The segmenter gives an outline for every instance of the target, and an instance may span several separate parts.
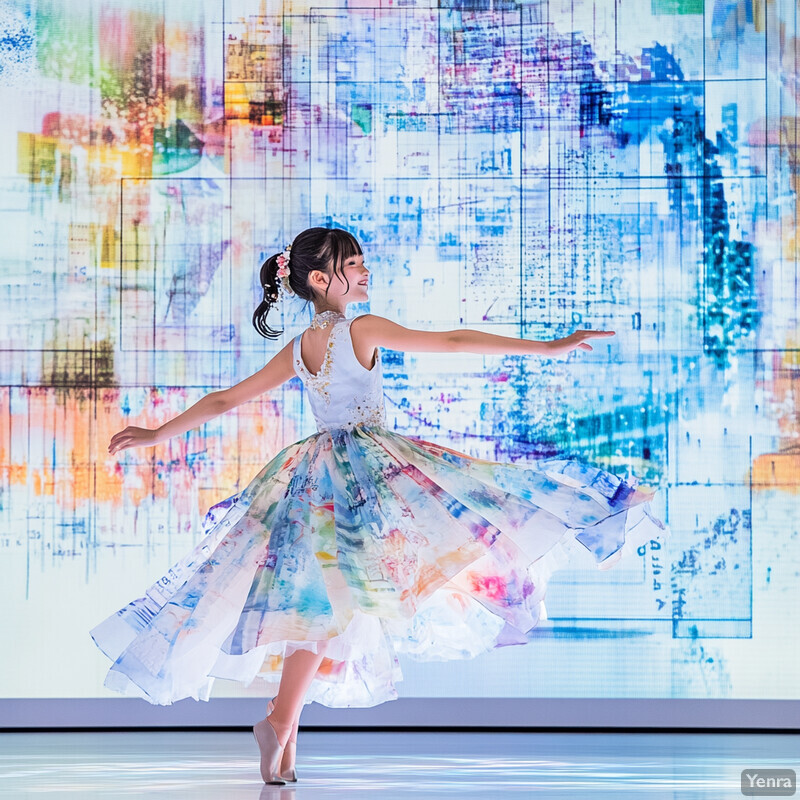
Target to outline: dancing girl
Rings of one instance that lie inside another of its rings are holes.
[[[296,782],[296,740],[303,705],[315,701],[331,707],[369,707],[397,698],[401,653],[420,660],[468,659],[502,646],[526,644],[541,618],[548,576],[566,565],[574,548],[589,551],[598,567],[604,570],[637,545],[668,530],[648,509],[654,494],[605,470],[568,457],[509,464],[477,458],[386,428],[380,349],[415,352],[461,353],[506,354],[554,357],[592,348],[588,341],[613,336],[613,331],[580,330],[550,342],[519,339],[466,329],[437,332],[411,329],[374,314],[346,317],[347,305],[369,300],[369,271],[357,239],[342,229],[314,227],[301,232],[284,252],[269,257],[259,271],[264,295],[252,318],[257,333],[273,340],[281,335],[265,321],[282,296],[295,296],[314,306],[310,326],[286,344],[261,370],[228,389],[212,392],[155,430],[130,425],[110,438],[108,453],[163,443],[299,376],[317,424],[317,432],[281,450],[241,491],[209,508],[198,545],[143,594],[91,630],[94,641],[113,662],[104,683],[109,689],[162,705],[189,697],[207,701],[215,677],[248,683],[264,680],[268,715],[253,726],[264,783]]]

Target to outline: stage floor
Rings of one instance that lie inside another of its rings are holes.
[[[25,732],[0,734],[0,797],[118,798],[125,797],[215,799],[360,798],[386,800],[414,797],[500,798],[510,796],[566,799],[675,798],[680,800],[741,798],[740,777],[743,768],[790,768],[800,772],[800,736],[784,734],[546,733],[317,732],[299,731],[298,784],[282,787],[264,786],[259,776],[256,744],[250,732]]]

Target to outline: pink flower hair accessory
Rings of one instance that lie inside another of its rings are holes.
[[[289,284],[290,269],[289,265],[290,257],[291,245],[287,245],[284,251],[276,257],[278,265],[277,276],[280,280],[282,288],[287,294],[294,295],[295,293]]]

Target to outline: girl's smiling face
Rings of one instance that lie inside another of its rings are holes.
[[[343,311],[345,306],[349,303],[364,302],[368,300],[368,288],[369,272],[364,263],[364,255],[356,255],[346,259],[343,265],[343,273],[335,273],[329,281],[329,276],[316,270],[310,277],[316,288],[321,301],[327,307],[331,307]]]
[[[360,302],[368,299],[368,292],[369,272],[364,263],[364,259],[363,255],[349,257],[345,262],[343,269],[347,282],[341,286],[346,292],[347,302]],[[346,290],[347,283],[350,285],[350,289]]]

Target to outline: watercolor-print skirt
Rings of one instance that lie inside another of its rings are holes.
[[[328,639],[328,647],[305,699],[333,707],[368,707],[397,697],[395,683],[402,679],[397,653],[421,660],[466,659],[502,646],[524,644],[544,613],[543,600],[549,575],[569,564],[575,549],[603,570],[652,537],[664,538],[670,530],[650,513],[652,494],[603,470],[568,458],[509,464],[481,460],[377,426],[358,426],[317,433],[284,449],[262,469],[244,490],[212,507],[205,516],[203,540],[142,596],[90,631],[97,645],[113,662],[105,681],[106,688],[164,705],[186,697],[207,700],[215,677],[250,683],[257,677],[275,694],[284,658],[300,648],[316,651],[317,642]]]

